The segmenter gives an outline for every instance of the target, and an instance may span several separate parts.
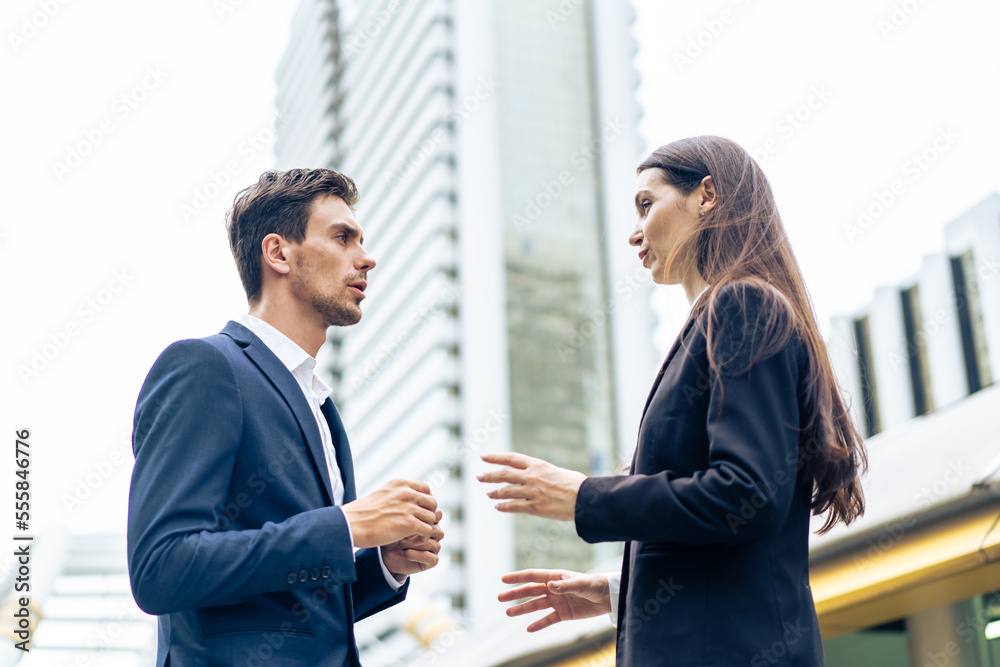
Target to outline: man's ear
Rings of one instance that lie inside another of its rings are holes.
[[[291,268],[289,263],[290,257],[287,252],[288,245],[285,239],[281,236],[272,232],[263,238],[261,245],[263,267],[271,269],[280,274],[286,274],[290,272]]]

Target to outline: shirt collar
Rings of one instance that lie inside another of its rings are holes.
[[[301,377],[312,390],[321,403],[332,393],[332,389],[315,374],[316,360],[297,344],[280,331],[265,321],[249,314],[245,314],[238,318],[238,322],[246,327],[270,349],[284,366],[296,377]]]

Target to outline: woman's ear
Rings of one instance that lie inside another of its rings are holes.
[[[703,178],[697,190],[699,198],[699,216],[705,216],[717,204],[717,198],[713,180],[711,174]]]

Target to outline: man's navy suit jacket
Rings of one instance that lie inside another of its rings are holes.
[[[767,318],[784,316],[774,308],[778,301],[758,287],[742,283],[721,288],[716,300],[718,318],[713,330],[716,359],[724,364],[718,374],[708,367],[705,315],[690,319],[668,355],[653,386],[640,425],[639,440],[630,476],[588,478],[579,491],[575,517],[578,534],[589,542],[626,541],[619,606],[617,665],[628,667],[774,666],[820,667],[823,663],[822,646],[809,582],[808,555],[811,485],[798,470],[810,455],[811,445],[800,438],[805,410],[802,388],[809,358],[797,333],[765,358],[757,359],[765,340],[781,341],[768,335]]]
[[[136,460],[130,488],[128,527],[128,562],[132,591],[140,608],[159,617],[158,666],[246,665],[338,667],[359,665],[352,623],[404,599],[406,587],[394,592],[383,575],[376,548],[354,552],[343,510],[333,505],[328,470],[316,419],[294,377],[269,349],[244,326],[230,321],[219,335],[173,343],[157,358],[140,391],[134,419],[133,446]],[[344,503],[357,499],[352,459],[343,425],[331,399],[321,407],[329,424],[345,489]]]

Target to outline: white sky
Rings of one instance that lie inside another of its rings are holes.
[[[15,429],[32,428],[33,530],[57,522],[83,530],[121,531],[131,458],[128,440],[135,397],[152,361],[171,340],[213,334],[246,306],[221,223],[234,193],[272,165],[270,150],[275,68],[286,43],[294,0],[209,0],[145,3],[111,0],[66,3],[16,50],[10,41],[46,4],[40,0],[6,0],[0,14],[0,62],[7,102],[2,106],[5,149],[1,175],[7,206],[0,223],[0,274],[11,295],[4,322],[3,431],[12,449]],[[899,282],[918,267],[922,254],[941,248],[941,226],[1000,187],[998,101],[1000,3],[977,0],[928,1],[844,0],[836,4],[780,0],[691,2],[636,0],[644,137],[649,147],[694,134],[723,134],[754,150],[775,138],[764,164],[822,320],[865,304],[877,284]],[[903,181],[902,194],[864,234],[850,242],[843,228],[896,179]],[[942,128],[958,135],[933,165],[913,180],[904,163],[931,146]],[[37,375],[23,381],[17,370],[68,327],[76,332]],[[88,136],[101,139],[80,165],[60,176],[53,166]],[[808,101],[814,89],[829,95],[792,133],[777,123]],[[884,38],[877,23],[890,19],[894,5],[916,11],[893,33]],[[213,195],[199,214],[185,221],[179,209],[207,188]],[[234,161],[239,172],[215,194],[210,175]],[[703,30],[703,52],[683,67],[674,61]],[[0,474],[12,482],[12,454],[0,457]],[[64,498],[79,491],[92,494],[70,511]],[[674,305],[667,320],[678,318],[684,308]],[[98,313],[86,300],[105,299]],[[110,474],[98,483],[99,467]]]

